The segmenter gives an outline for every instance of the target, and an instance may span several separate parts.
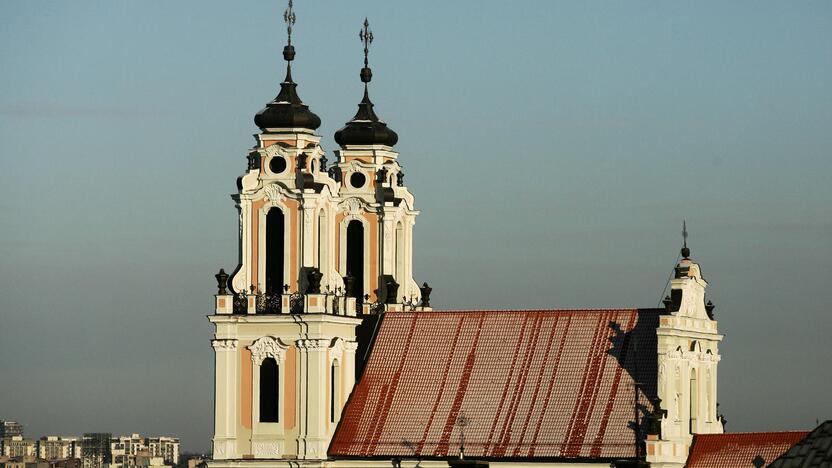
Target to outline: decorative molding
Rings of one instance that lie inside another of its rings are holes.
[[[338,206],[341,211],[345,211],[353,215],[357,215],[361,213],[361,209],[364,204],[361,200],[355,197],[351,197],[341,202]]]
[[[297,347],[303,349],[325,349],[329,344],[331,340],[323,339],[301,339],[296,341]]]
[[[268,336],[264,336],[255,341],[252,345],[248,346],[251,351],[252,356],[251,357],[253,364],[258,366],[262,364],[263,360],[269,357],[273,358],[279,363],[283,361],[285,356],[286,350],[288,346],[283,344],[278,338]]]
[[[341,338],[335,338],[331,344],[329,348],[330,353],[329,354],[330,362],[335,359],[337,359],[340,361],[341,356],[345,348],[345,341]]]
[[[357,342],[350,342],[344,341],[343,344],[343,349],[349,352],[354,352],[357,350],[358,344]]]
[[[212,339],[211,342],[213,348],[217,351],[233,351],[237,349],[238,343],[238,339]]]
[[[306,227],[306,229],[311,229],[312,221],[313,218],[315,213],[316,208],[312,207],[314,208],[304,208],[304,224]]]
[[[238,208],[239,228],[239,237],[242,241],[243,233],[243,214],[242,207],[238,205],[237,208]]]
[[[281,444],[277,441],[252,441],[252,447],[253,455],[257,458],[277,458],[281,456]]]
[[[232,439],[213,439],[213,457],[215,460],[222,459],[226,459],[233,458],[235,450],[235,441]]]
[[[282,188],[278,184],[274,183],[266,186],[264,190],[265,196],[269,202],[278,203],[282,202],[286,197]]]

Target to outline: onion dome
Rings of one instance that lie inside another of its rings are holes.
[[[292,1],[284,14],[284,20],[287,24],[288,38],[288,43],[283,50],[283,56],[287,63],[287,71],[285,79],[281,84],[280,93],[260,111],[254,117],[255,124],[262,130],[278,128],[303,128],[313,130],[317,129],[321,123],[320,118],[310,110],[307,105],[303,104],[296,91],[297,85],[292,79],[291,72],[291,63],[296,55],[291,40],[292,27],[295,21],[295,15],[292,9]]]
[[[364,66],[361,70],[360,77],[364,85],[364,93],[362,101],[358,104],[358,110],[354,117],[342,128],[335,133],[334,139],[342,148],[351,145],[379,145],[394,146],[398,140],[398,135],[383,122],[379,118],[373,109],[374,105],[370,100],[368,92],[368,84],[372,78],[372,72],[368,65],[368,53],[369,45],[373,40],[373,35],[369,28],[369,20],[365,19],[364,26],[359,35],[364,45]]]

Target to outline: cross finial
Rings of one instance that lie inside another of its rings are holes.
[[[294,23],[295,25],[296,17],[293,8],[293,0],[289,0],[287,9],[284,11],[283,18],[287,26],[288,45],[291,45],[291,39],[293,27]]]
[[[460,429],[461,436],[460,438],[459,459],[464,459],[465,441],[465,429],[469,422],[469,420],[463,411],[458,417],[456,422]]]
[[[369,46],[373,41],[374,37],[372,32],[369,28],[369,20],[365,17],[363,27],[360,31],[359,36],[360,39],[363,44],[364,58],[364,67],[367,68],[368,66],[368,58]]]
[[[686,259],[689,258],[690,254],[690,250],[687,246],[688,230],[687,232],[686,225],[686,220],[683,220],[683,227],[682,231],[683,241],[683,247],[681,250],[682,257]]]

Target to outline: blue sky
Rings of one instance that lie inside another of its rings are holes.
[[[701,263],[725,338],[718,396],[731,430],[807,429],[832,415],[832,385],[828,278],[832,272],[832,189],[829,182],[832,168],[832,5],[828,2],[458,2],[297,1],[295,76],[301,97],[322,119],[323,148],[334,150],[333,132],[353,115],[361,95],[359,27],[367,15],[374,33],[371,94],[378,113],[401,136],[397,149],[421,213],[415,229],[415,275],[434,286],[433,303],[442,308],[495,308],[656,306],[681,244],[680,221],[687,218],[693,257]],[[186,450],[208,449],[212,422],[212,351],[209,345],[213,273],[236,262],[236,215],[230,198],[254,134],[253,115],[275,95],[282,75],[283,1],[36,2],[5,0],[0,5],[0,371],[4,379],[0,418],[22,420],[30,436],[106,431],[181,435]]]

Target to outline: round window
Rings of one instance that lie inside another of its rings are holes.
[[[355,172],[350,177],[350,184],[355,188],[360,188],[364,186],[366,182],[366,177],[363,173]]]
[[[269,164],[270,171],[275,174],[279,174],[286,170],[287,164],[286,160],[283,158],[278,156],[274,156],[271,160]]]

